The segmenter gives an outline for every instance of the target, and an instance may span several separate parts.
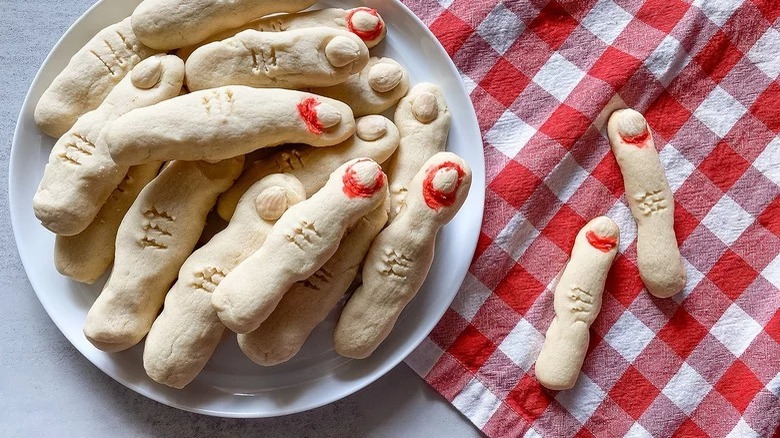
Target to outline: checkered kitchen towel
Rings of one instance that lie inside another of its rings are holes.
[[[484,140],[488,182],[485,217],[476,255],[464,285],[441,323],[407,361],[419,374],[489,436],[773,436],[780,422],[780,89],[780,0],[607,0],[547,1],[405,0],[406,4],[428,24],[459,67],[475,106]],[[622,178],[602,128],[611,109],[628,105],[647,115],[675,198],[675,228],[688,276],[687,288],[672,299],[655,299],[643,288],[636,266],[636,227],[625,202]],[[535,381],[533,365],[553,315],[552,288],[567,259],[577,231],[588,219],[604,214],[616,220],[621,229],[620,253],[609,276],[601,313],[593,326],[590,350],[575,389],[558,392],[545,390]]]

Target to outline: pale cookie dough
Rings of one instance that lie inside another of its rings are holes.
[[[235,215],[227,228],[215,236],[205,245],[189,256],[180,269],[178,279],[166,296],[162,313],[157,317],[146,338],[144,352],[144,366],[148,375],[155,381],[176,388],[181,388],[190,383],[204,367],[216,348],[225,330],[211,303],[211,293],[225,276],[242,261],[260,248],[277,220],[288,207],[305,199],[305,193],[299,181],[290,175],[273,174],[254,184],[242,198]]]
[[[238,333],[247,333],[255,330],[270,315],[285,293],[294,283],[309,278],[335,253],[346,230],[381,203],[387,194],[386,177],[377,163],[367,158],[361,158],[345,163],[332,173],[326,185],[307,200],[292,207],[278,220],[263,247],[248,258],[226,276],[213,293],[212,302],[220,318],[227,327]]]
[[[148,332],[179,269],[192,251],[205,224],[206,215],[215,203],[218,195],[232,184],[242,169],[243,156],[215,163],[175,161],[167,165],[159,175],[142,190],[121,223],[117,235],[114,267],[106,284],[89,311],[84,326],[84,335],[99,349],[110,352],[125,350],[137,344]]]
[[[370,158],[379,163],[386,161],[398,147],[400,137],[397,127],[388,119],[379,115],[364,116],[356,121],[356,134],[336,146],[325,148],[314,148],[303,146],[295,146],[282,149],[255,162],[248,168],[231,188],[220,196],[217,206],[217,211],[222,218],[229,219],[232,215],[239,198],[254,183],[267,175],[278,172],[291,174],[301,181],[309,197],[324,186],[333,171],[347,161],[362,157]]]
[[[406,94],[409,88],[409,79],[406,70],[398,63],[390,58],[384,58],[372,57],[365,68],[358,73],[351,76],[346,82],[329,87],[309,89],[313,93],[337,99],[346,103],[351,107],[356,117],[371,114],[378,114],[383,112],[399,102]]]
[[[129,167],[125,165],[118,165],[112,160],[105,141],[103,128],[113,120],[133,109],[154,104],[177,95],[181,89],[184,73],[183,61],[172,55],[155,55],[139,63],[110,93],[98,108],[80,117],[74,126],[56,142],[50,154],[43,176],[33,200],[33,207],[36,216],[46,228],[59,235],[70,236],[83,232],[93,220],[104,203],[122,180]]]
[[[441,227],[452,219],[467,197],[471,182],[471,171],[466,162],[453,153],[442,152],[435,155],[423,164],[409,185],[405,207],[391,224],[378,235],[367,254],[362,271],[362,286],[352,295],[342,312],[334,332],[335,351],[343,356],[360,359],[370,356],[391,331],[401,312],[417,293],[424,281],[432,264],[436,235]]]
[[[228,85],[244,85],[263,88],[284,88],[295,89],[330,86],[345,82],[350,76],[362,70],[368,62],[369,56],[368,48],[362,40],[354,34],[343,30],[321,27],[316,27],[282,32],[262,32],[254,30],[243,31],[232,37],[200,47],[189,56],[186,63],[186,81],[189,90],[194,91]]]
[[[179,160],[201,160],[214,161],[248,153],[257,149],[287,143],[303,143],[314,146],[332,146],[347,139],[356,131],[352,110],[345,104],[339,101],[299,91],[279,89],[260,89],[243,86],[228,86],[219,88],[194,92],[145,108],[137,109],[112,122],[106,129],[106,140],[112,157],[118,164],[131,165],[152,161]]]
[[[536,378],[542,386],[554,390],[570,389],[575,385],[589,345],[589,328],[599,313],[607,274],[616,255],[619,239],[619,229],[611,219],[601,216],[592,220],[581,229],[576,237],[570,259],[562,273],[554,293],[554,302],[555,316],[546,334],[545,342],[536,362],[535,369]]]
[[[410,182],[418,172],[425,161],[438,152],[444,151],[448,136],[451,119],[451,115],[446,105],[442,91],[438,86],[427,83],[422,83],[413,87],[405,97],[399,102],[394,115],[394,120],[399,130],[401,137],[400,144],[395,154],[391,159],[387,172],[390,183],[391,206],[390,213],[390,221],[393,221],[400,210]]]
[[[372,48],[384,39],[386,33],[386,29],[384,21],[375,9],[364,7],[350,9],[330,8],[296,13],[275,15],[257,20],[240,27],[226,30],[213,35],[197,45],[183,48],[177,51],[177,55],[186,60],[197,48],[209,43],[226,39],[246,30],[255,30],[263,32],[278,32],[317,27],[327,27],[349,31],[360,37],[368,48]]]
[[[149,48],[140,43],[132,31],[129,18],[102,30],[74,55],[60,74],[55,78],[39,100],[34,113],[34,119],[39,128],[47,135],[58,138],[70,129],[80,116],[98,107],[117,83],[121,81],[134,66],[144,59],[154,55],[158,51]]]
[[[305,281],[297,282],[285,294],[270,316],[262,323],[258,329],[248,334],[238,335],[238,343],[243,352],[254,362],[260,365],[269,366],[285,362],[292,358],[297,353],[316,326],[323,321],[349,288],[372,242],[387,221],[387,209],[390,205],[386,203],[364,217],[350,229],[342,240],[336,252],[321,268]]]
[[[184,47],[199,43],[211,35],[227,29],[238,27],[258,18],[274,13],[285,12],[291,13],[303,10],[313,5],[318,0],[145,0],[135,10],[132,15],[132,28],[142,42],[150,47],[165,51]]]
[[[637,262],[640,275],[649,292],[658,298],[666,298],[676,294],[684,288],[686,283],[686,275],[677,243],[674,228],[674,200],[655,146],[652,135],[644,117],[639,113],[631,109],[616,110],[610,117],[607,130],[613,152],[623,175],[627,200],[638,227],[637,238]]]
[[[125,215],[140,192],[157,174],[161,163],[157,162],[132,167],[106,201],[94,219],[85,230],[75,236],[57,236],[55,241],[54,260],[55,266],[59,273],[82,283],[92,284],[109,269],[114,258],[116,236],[121,222]]]

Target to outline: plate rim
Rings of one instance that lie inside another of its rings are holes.
[[[150,391],[137,382],[121,378],[118,370],[112,370],[80,348],[81,343],[73,340],[61,325],[64,321],[53,316],[47,300],[41,298],[42,285],[31,275],[31,266],[36,262],[23,255],[21,241],[19,209],[12,206],[19,205],[15,195],[18,176],[14,163],[19,161],[24,145],[18,145],[24,116],[34,104],[32,97],[33,86],[44,72],[43,66],[49,63],[54,54],[59,50],[65,40],[93,15],[97,9],[115,0],[98,0],[76,19],[61,36],[43,60],[31,82],[21,106],[14,130],[8,164],[8,207],[14,241],[27,278],[38,300],[52,322],[73,347],[89,362],[113,380],[136,393],[162,404],[193,413],[225,418],[270,418],[289,415],[318,408],[349,396],[375,382],[401,363],[421,344],[447,311],[458,292],[458,287],[447,297],[448,303],[441,311],[431,315],[429,322],[421,324],[426,335],[398,350],[393,359],[385,361],[372,372],[358,380],[345,391],[338,392],[301,407],[282,407],[275,413],[228,411],[191,406],[162,396],[160,391]],[[471,212],[479,226],[465,241],[472,255],[469,266],[473,260],[484,218],[486,183],[486,166],[481,132],[471,98],[452,59],[427,25],[399,0],[390,1],[419,25],[446,59],[449,73],[457,79],[457,85],[465,96],[468,107],[465,108],[470,124],[480,135],[481,160],[469,163],[472,170],[472,186],[470,190],[468,204],[475,203],[480,206],[479,210]],[[468,266],[462,274],[455,277],[456,283],[461,286],[468,273]]]

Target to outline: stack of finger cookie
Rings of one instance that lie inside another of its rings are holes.
[[[390,58],[371,57],[370,50],[384,39],[388,28],[373,8],[307,10],[317,0],[144,0],[129,18],[103,29],[78,52],[39,99],[34,120],[44,133],[57,138],[32,206],[42,225],[56,234],[55,265],[61,274],[90,285],[110,270],[109,278],[87,315],[83,333],[99,350],[119,352],[145,341],[143,359],[147,374],[155,381],[179,389],[189,384],[204,367],[228,328],[238,334],[239,347],[257,364],[271,366],[291,359],[300,349],[309,335],[353,287],[332,337],[337,352],[349,358],[368,358],[389,334],[402,310],[418,292],[432,264],[436,233],[459,211],[469,191],[472,176],[467,162],[445,149],[451,117],[441,88],[428,82],[411,86],[405,67]],[[381,115],[395,107],[393,120]]]

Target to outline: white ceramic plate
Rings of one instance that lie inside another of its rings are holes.
[[[439,84],[443,89],[453,117],[448,149],[464,157],[473,168],[473,184],[467,201],[455,219],[440,232],[434,264],[425,285],[403,313],[391,335],[370,358],[358,361],[341,358],[332,349],[331,335],[336,312],[313,333],[300,353],[288,363],[266,368],[255,365],[240,352],[234,336],[227,337],[199,377],[184,390],[174,390],[154,382],[146,376],[142,364],[142,344],[119,354],[108,354],[94,348],[82,335],[82,326],[89,308],[104,283],[88,286],[67,280],[56,272],[52,258],[54,238],[34,217],[31,203],[54,140],[41,134],[33,122],[34,107],[43,91],[76,51],[102,28],[129,15],[140,0],[102,0],[85,13],[65,34],[44,62],[30,88],[19,117],[12,148],[9,176],[9,195],[12,223],[20,256],[32,285],[49,316],[72,344],[89,360],[117,381],[143,395],[171,406],[205,414],[230,417],[270,417],[298,412],[321,406],[349,395],[376,380],[398,364],[423,340],[447,309],[464,278],[476,246],[484,205],[485,171],[481,137],[473,108],[456,69],[443,49],[423,23],[398,1],[367,0],[365,5],[378,9],[388,25],[388,38],[371,54],[391,56],[408,69],[413,83],[428,81]],[[352,7],[360,5],[354,1],[325,0],[314,7]]]

